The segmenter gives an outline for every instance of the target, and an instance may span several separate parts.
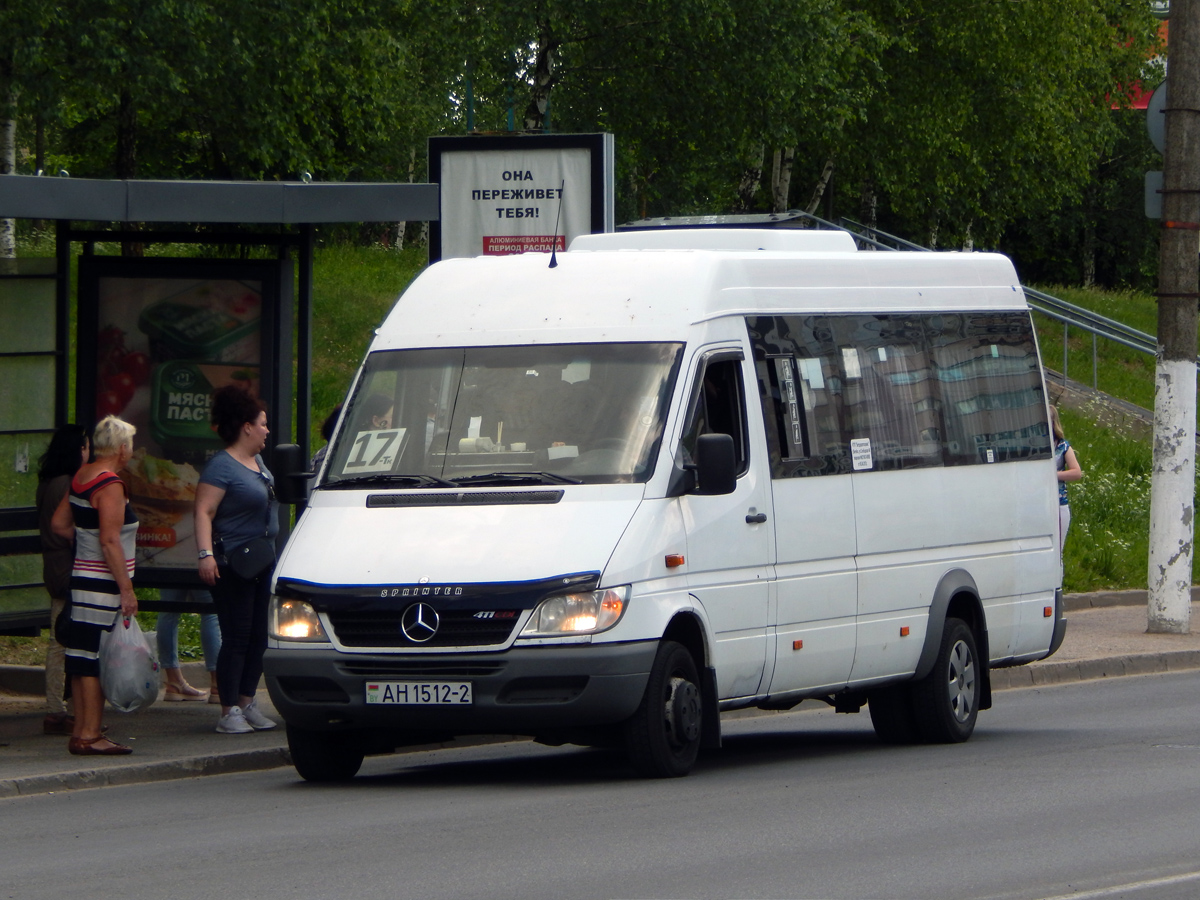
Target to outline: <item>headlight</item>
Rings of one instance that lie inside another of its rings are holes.
[[[626,607],[629,593],[629,585],[589,592],[560,595],[548,598],[537,607],[521,633],[521,637],[546,635],[573,635],[598,633],[613,627],[620,619]]]
[[[316,612],[308,602],[298,599],[272,596],[270,620],[270,637],[286,641],[328,641]]]

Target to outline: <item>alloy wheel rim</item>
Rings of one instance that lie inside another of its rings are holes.
[[[975,695],[975,669],[973,657],[969,648],[964,641],[958,640],[951,650],[948,669],[950,706],[955,719],[960,723],[965,723],[969,718],[973,710]]]

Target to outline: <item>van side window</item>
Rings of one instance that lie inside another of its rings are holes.
[[[852,472],[851,447],[860,448],[860,466],[876,471],[948,465],[983,464],[1018,458],[1044,458],[1050,452],[1041,381],[1029,315],[1021,312],[749,317],[747,323],[753,345],[773,475],[777,478]]]
[[[748,466],[748,443],[746,437],[746,417],[740,359],[723,359],[709,362],[705,368],[681,442],[686,463],[694,460],[694,447],[698,436],[713,433],[728,434],[733,438],[738,475],[744,473]]]
[[[945,465],[965,465],[1028,458],[1048,458],[1051,454],[1050,431],[1045,415],[1045,398],[1039,373],[1037,352],[1028,313],[979,313],[929,315],[925,324],[932,368],[937,381],[944,422],[943,459]]]

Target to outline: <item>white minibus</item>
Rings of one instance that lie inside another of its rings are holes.
[[[377,333],[355,379],[321,470],[310,477],[295,445],[277,448],[279,490],[307,503],[275,568],[265,677],[299,774],[312,781],[350,778],[367,755],[470,734],[528,735],[543,742],[622,746],[637,772],[658,777],[687,775],[701,748],[721,745],[720,712],[744,708],[783,710],[814,697],[848,713],[867,705],[874,730],[886,742],[964,742],[991,701],[989,669],[1047,658],[1064,637],[1056,487],[1043,375],[1025,296],[1009,259],[992,253],[858,252],[850,236],[834,231],[713,229],[607,234],[576,238],[568,252],[448,260],[432,265],[403,293]]]

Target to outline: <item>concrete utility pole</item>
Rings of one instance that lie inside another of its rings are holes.
[[[1194,528],[1198,303],[1200,299],[1200,0],[1171,0],[1163,185],[1163,227],[1160,250],[1154,436],[1148,571],[1148,632],[1189,634]]]

